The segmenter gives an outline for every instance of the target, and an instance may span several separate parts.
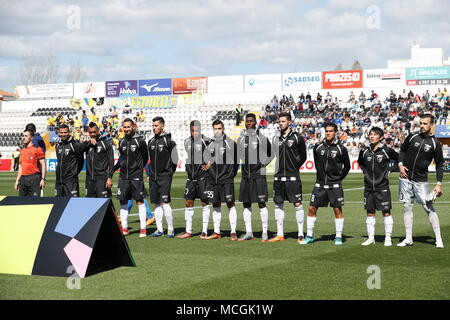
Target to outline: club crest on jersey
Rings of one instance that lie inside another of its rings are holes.
[[[322,157],[325,153],[325,150],[321,150],[320,154]]]
[[[424,147],[424,151],[427,152],[431,149],[431,146],[427,144],[425,144]]]
[[[131,145],[130,148],[131,151],[134,152],[136,151],[137,147],[136,145]]]
[[[337,153],[337,151],[336,150],[332,150],[331,153],[331,157],[334,158],[336,157]]]
[[[294,143],[294,141],[290,140],[287,141],[289,147],[293,147],[292,146]]]
[[[155,146],[153,144],[151,147],[151,150],[154,150],[155,148]]]
[[[383,155],[377,155],[376,158],[379,163],[381,163],[383,159]]]
[[[65,155],[67,156],[69,154],[70,150],[68,149],[63,150],[65,151]]]
[[[102,146],[97,146],[97,153],[100,153],[102,148],[100,147]]]
[[[164,147],[164,145],[158,145],[159,152],[162,152]]]

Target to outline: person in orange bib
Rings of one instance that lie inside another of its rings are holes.
[[[30,130],[25,130],[22,135],[23,147],[20,152],[20,160],[18,173],[14,187],[19,193],[19,196],[40,196],[40,191],[45,188],[45,180],[46,172],[45,157],[43,149],[33,144],[34,132]]]

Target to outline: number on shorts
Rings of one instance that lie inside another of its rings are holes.
[[[404,196],[403,193],[400,193],[400,200],[404,200]]]
[[[186,188],[185,191],[185,195],[188,195],[189,191],[189,188]]]
[[[204,192],[206,193],[208,198],[212,199],[214,194],[213,191],[208,191]]]
[[[313,193],[311,196],[311,202],[314,202],[315,196]]]

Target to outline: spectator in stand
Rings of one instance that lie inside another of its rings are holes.
[[[372,90],[371,93],[371,95],[369,99],[367,100],[370,100],[372,102],[378,98],[378,94],[373,91],[375,90]]]
[[[316,100],[319,105],[322,101],[322,95],[320,95],[319,91],[317,94],[317,99]]]
[[[299,97],[298,96],[299,100],[299,103],[303,104],[305,101],[305,97],[303,93],[303,91]]]
[[[354,103],[356,99],[355,95],[352,90],[349,97],[349,101],[347,102],[352,103]]]
[[[87,132],[88,131],[88,127],[89,119],[87,115],[85,110],[83,110],[82,113],[82,120],[83,132]]]
[[[309,104],[310,103],[312,98],[310,92],[307,92],[307,95],[305,97],[305,102]]]
[[[364,104],[366,100],[366,96],[362,90],[359,96],[359,102],[363,104]]]

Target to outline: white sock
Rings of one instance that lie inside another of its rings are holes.
[[[218,234],[220,234],[221,215],[221,207],[216,207],[218,208],[213,208],[213,216],[214,232]]]
[[[432,211],[428,213],[428,215],[429,221],[432,227],[435,234],[436,241],[442,242],[442,240],[440,230],[440,225],[438,216],[436,212],[434,211]]]
[[[139,204],[141,205],[137,205],[139,214],[140,225],[140,229],[146,229],[146,223],[147,217],[146,212],[146,208],[145,204]]]
[[[165,216],[168,227],[168,234],[170,234],[174,232],[173,221],[172,209],[170,205],[171,204],[164,204],[162,207],[164,212],[164,216]]]
[[[267,233],[268,231],[268,217],[269,219],[268,211],[267,207],[263,207],[265,208],[260,208],[260,213],[262,224],[262,231],[263,233]]]
[[[203,207],[202,212],[203,223],[202,232],[206,234],[207,234],[208,230],[208,226],[210,217],[210,209],[209,205],[207,205]]]
[[[344,224],[344,218],[340,218],[336,219],[335,217],[336,236],[338,239],[338,237],[340,238],[342,237],[342,233]]]
[[[387,238],[390,238],[392,233],[393,227],[393,219],[391,215],[387,216],[384,217],[385,234]]]
[[[303,237],[304,235],[303,231],[304,219],[304,211],[303,206],[298,206],[300,207],[295,207],[297,224],[298,224],[298,237]]]
[[[374,239],[375,227],[376,222],[376,218],[373,216],[367,216],[366,221],[367,230],[368,238],[370,239]]]
[[[237,219],[237,214],[236,207],[234,206],[230,208],[229,209],[229,221],[230,223],[231,233],[236,233]]]
[[[128,217],[128,206],[126,203],[125,205],[121,205],[120,214],[122,229],[128,229],[127,219]]]
[[[405,227],[406,239],[407,240],[410,242],[412,242],[412,237],[413,219],[413,215],[412,204],[405,204],[404,207],[404,223]]]
[[[186,231],[186,233],[192,233],[192,222],[194,214],[194,208],[192,207],[186,207],[185,210]]]
[[[277,235],[283,237],[284,237],[284,215],[283,204],[275,204],[275,217],[277,225]]]
[[[154,216],[156,221],[157,229],[158,232],[163,232],[163,219],[164,213],[162,208],[160,205],[156,205],[156,207],[154,211]]]
[[[313,237],[313,232],[315,223],[317,219],[317,217],[313,217],[307,216],[307,236],[309,237]]]
[[[246,234],[251,235],[252,233],[252,219],[251,221],[252,215],[252,209],[250,208],[244,208],[243,212],[244,222],[246,230]]]

